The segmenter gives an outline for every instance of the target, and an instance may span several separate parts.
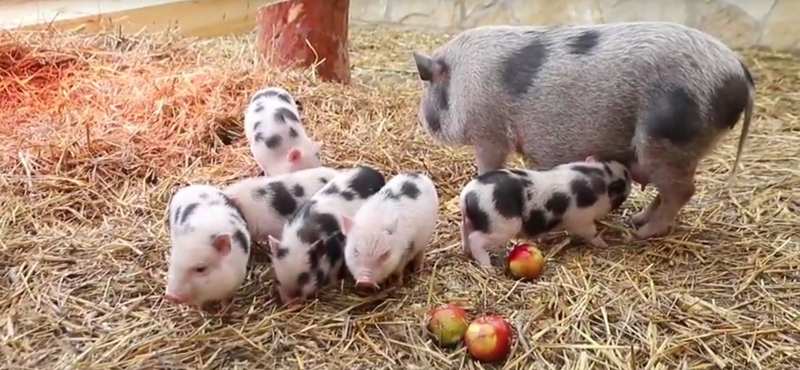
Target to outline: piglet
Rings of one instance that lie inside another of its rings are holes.
[[[321,143],[312,141],[308,136],[300,120],[296,103],[287,91],[278,87],[270,87],[256,92],[252,97],[246,112],[244,121],[245,133],[252,153],[256,161],[266,176],[273,176],[321,166],[320,156]]]
[[[344,216],[352,218],[369,197],[378,192],[385,184],[384,176],[376,170],[366,166],[358,166],[351,169],[342,171],[316,193],[294,213],[289,221],[285,223],[280,240],[270,236],[269,242],[273,257],[274,281],[281,301],[286,304],[304,301],[318,290],[345,277],[346,269],[342,269],[345,238],[342,232],[342,220]]]
[[[334,177],[339,173],[336,169],[321,166],[290,173],[268,177],[264,176],[247,178],[239,181],[227,187],[224,191],[242,211],[247,222],[249,232],[254,241],[267,241],[269,236],[281,239],[283,227],[297,208],[307,201],[318,191]]]
[[[432,237],[437,219],[439,201],[434,183],[430,178],[418,173],[407,173],[395,176],[374,196],[362,206],[353,219],[343,215],[343,231],[346,237],[346,242],[344,250],[346,266],[360,288],[376,288],[390,276],[394,275],[401,284],[405,268],[412,262],[413,272],[419,272],[424,266],[424,252]]]
[[[462,245],[466,254],[473,256],[483,267],[492,270],[488,250],[504,244],[514,238],[533,237],[545,232],[563,229],[575,234],[597,247],[605,247],[607,243],[598,235],[594,221],[620,207],[628,197],[631,187],[631,179],[629,169],[618,161],[599,162],[590,156],[585,161],[559,165],[544,171],[513,169],[504,169],[487,172],[470,181],[460,193],[460,205],[462,217],[461,230]]]
[[[173,195],[169,203],[169,225],[171,245],[166,292],[167,299],[177,303],[183,303],[199,307],[207,302],[227,299],[232,296],[244,280],[250,251],[250,236],[243,213],[220,189],[209,185],[190,185],[179,190]]]

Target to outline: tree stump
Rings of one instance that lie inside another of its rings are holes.
[[[282,69],[313,67],[322,80],[340,82],[346,84],[350,84],[350,73],[349,56],[347,48],[349,17],[349,0],[286,0],[260,7],[257,16],[258,35],[257,42],[259,52],[266,57],[270,64]]]

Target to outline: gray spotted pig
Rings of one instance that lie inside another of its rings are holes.
[[[272,87],[258,91],[252,96],[244,118],[245,135],[249,143],[250,149],[257,163],[267,176],[273,176],[321,166],[320,153],[322,143],[312,141],[308,136],[300,120],[296,103],[287,91],[278,87]]]
[[[366,166],[358,166],[354,168],[342,171],[298,209],[284,226],[281,239],[269,237],[275,276],[274,284],[283,303],[288,304],[303,301],[321,289],[345,277],[346,269],[342,269],[345,238],[342,232],[342,218],[346,216],[352,218],[369,197],[378,192],[385,184],[384,176],[376,170]]]
[[[224,191],[241,210],[247,222],[250,235],[254,241],[267,241],[270,235],[280,240],[284,224],[297,209],[340,172],[335,169],[321,166],[281,175],[246,178],[228,186]]]
[[[462,190],[459,201],[462,215],[461,230],[462,245],[466,254],[471,256],[487,269],[492,269],[488,249],[493,249],[517,237],[533,237],[545,232],[564,229],[584,239],[594,246],[605,247],[605,243],[597,232],[595,220],[620,207],[628,197],[631,187],[631,179],[628,167],[616,161],[599,162],[590,156],[586,161],[563,164],[546,171],[539,171],[516,169],[504,169],[487,172],[470,181]]]
[[[435,185],[431,179],[419,173],[405,173],[393,177],[376,195],[372,197],[359,209],[354,218],[343,216],[343,231],[346,237],[345,252],[345,264],[359,287],[376,288],[393,274],[402,283],[404,271],[410,263],[415,273],[423,268],[425,251],[433,235],[437,218],[439,201]]]
[[[201,307],[206,302],[223,300],[231,297],[245,279],[247,264],[250,252],[250,237],[244,216],[239,208],[219,189],[210,185],[192,185],[180,189],[172,197],[169,203],[169,225],[171,245],[166,292],[167,300]]]
[[[651,182],[659,193],[648,207],[633,217],[638,237],[642,239],[666,233],[680,210],[695,193],[694,177],[698,164],[737,123],[744,113],[743,126],[729,180],[733,180],[748,132],[753,108],[754,82],[748,70],[731,49],[715,38],[696,29],[669,22],[635,22],[595,25],[529,26],[483,26],[464,31],[434,51],[431,56],[413,52],[419,78],[425,82],[417,117],[429,135],[443,145],[468,145],[474,147],[479,175],[503,167],[509,154],[516,152],[524,158],[529,169],[543,169],[580,160],[592,155],[600,160],[615,159],[629,165],[634,180],[644,186]]]

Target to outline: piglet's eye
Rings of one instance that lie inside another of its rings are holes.
[[[194,268],[194,271],[198,273],[202,273],[206,271],[207,267],[205,266],[201,266]]]
[[[386,252],[380,256],[380,259],[382,262],[387,260],[389,256],[389,252]]]

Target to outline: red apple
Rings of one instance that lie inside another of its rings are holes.
[[[495,315],[489,315],[480,317],[472,321],[468,327],[464,339],[466,345],[469,352],[472,357],[483,362],[493,362],[501,360],[505,358],[510,350],[512,333],[511,327],[506,320],[499,316]]]
[[[510,273],[517,278],[522,278],[528,280],[534,279],[541,275],[544,268],[544,258],[540,250],[533,246],[525,243],[517,245],[509,254],[507,258],[508,266]]]
[[[427,327],[428,331],[440,346],[451,346],[457,344],[463,337],[468,325],[467,314],[465,310],[455,304],[444,304],[430,311]]]

